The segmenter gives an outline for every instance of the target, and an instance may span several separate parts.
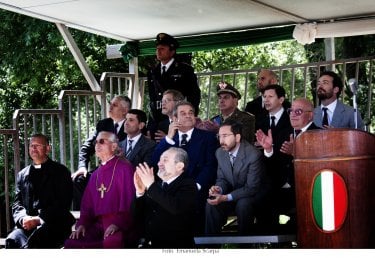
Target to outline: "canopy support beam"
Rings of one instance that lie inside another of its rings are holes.
[[[99,84],[95,78],[84,58],[81,52],[71,34],[68,29],[65,25],[60,23],[56,23],[56,25],[74,58],[82,72],[92,91],[100,91],[101,89]]]

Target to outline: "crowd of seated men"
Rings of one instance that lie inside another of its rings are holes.
[[[295,229],[295,189],[293,159],[293,148],[294,138],[307,130],[337,128],[364,128],[359,112],[356,125],[353,118],[354,110],[337,99],[344,87],[340,77],[332,71],[323,72],[317,81],[317,95],[321,103],[315,109],[311,101],[305,98],[288,101],[283,87],[278,84],[277,75],[271,70],[261,69],[258,74],[258,88],[260,96],[249,102],[243,112],[237,107],[241,95],[236,87],[227,82],[218,82],[217,89],[219,114],[208,120],[197,118],[200,101],[200,92],[193,68],[185,63],[178,62],[175,57],[178,42],[169,34],[159,33],[156,39],[156,53],[159,64],[149,72],[150,114],[138,109],[131,109],[131,99],[118,95],[111,100],[108,117],[98,122],[95,132],[83,144],[79,153],[79,168],[73,174],[63,165],[53,161],[48,157],[50,147],[47,135],[34,134],[29,141],[29,155],[33,162],[18,173],[16,188],[16,197],[12,207],[15,228],[6,239],[7,248],[172,248],[194,248],[194,236],[209,236],[220,235],[229,216],[237,216],[237,235],[248,235],[253,233],[255,223],[270,232],[278,228],[280,215],[288,215],[291,229]],[[95,154],[100,161],[99,167],[89,170],[90,158]],[[75,221],[70,212],[71,208],[81,211],[79,219]]]

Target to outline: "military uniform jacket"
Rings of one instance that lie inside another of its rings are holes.
[[[249,142],[249,143],[253,144],[254,140],[255,130],[255,116],[247,112],[242,111],[237,108],[236,109],[226,120],[231,119],[232,119],[243,124],[242,134],[243,138]],[[224,121],[223,117],[220,115],[215,116],[210,120],[220,126]]]
[[[161,65],[160,63],[153,69],[149,71],[148,76],[148,86],[150,102],[150,108],[152,117],[156,124],[164,118],[168,117],[161,114],[161,103],[163,92],[169,89],[179,90],[186,98],[195,108],[197,116],[201,97],[200,87],[199,89],[197,78],[192,67],[186,63],[174,61],[171,65],[163,76],[161,74]]]

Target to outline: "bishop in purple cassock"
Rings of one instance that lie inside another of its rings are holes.
[[[76,229],[65,243],[65,248],[114,248],[133,247],[132,245],[136,240],[136,231],[130,210],[132,201],[135,195],[135,190],[133,182],[134,168],[127,160],[118,157],[114,155],[117,148],[117,139],[114,134],[107,132],[100,132],[97,138],[95,146],[96,154],[101,161],[101,165],[93,173],[86,188],[82,199],[80,213],[80,218],[76,225]]]

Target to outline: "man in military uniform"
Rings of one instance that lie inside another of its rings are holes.
[[[218,103],[220,112],[220,114],[210,119],[212,122],[220,126],[228,119],[232,119],[236,121],[241,123],[243,127],[243,136],[251,145],[254,141],[255,129],[255,116],[247,112],[242,111],[238,109],[238,101],[241,97],[239,91],[230,84],[226,82],[220,82],[217,86]]]
[[[162,114],[162,102],[163,92],[169,89],[179,90],[187,100],[192,103],[196,111],[195,115],[197,115],[200,102],[201,94],[198,84],[196,75],[194,73],[194,69],[189,65],[185,63],[175,60],[176,50],[179,46],[179,44],[175,38],[165,33],[159,33],[156,38],[156,56],[159,62],[157,66],[148,72],[148,88],[150,104],[150,115],[148,129],[150,132],[153,139],[154,133],[159,122],[169,117]]]

